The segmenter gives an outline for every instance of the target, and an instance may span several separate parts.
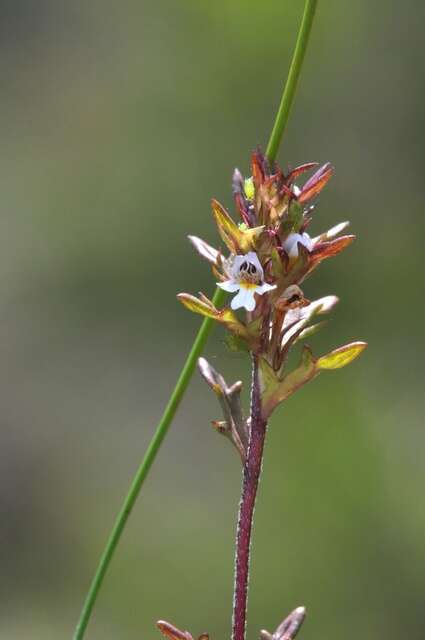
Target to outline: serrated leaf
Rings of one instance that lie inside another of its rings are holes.
[[[368,344],[364,342],[358,341],[343,346],[330,352],[324,356],[320,357],[317,361],[317,367],[321,370],[332,370],[341,368],[349,364],[361,354]]]

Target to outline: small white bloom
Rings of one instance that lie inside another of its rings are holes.
[[[256,253],[250,252],[245,255],[235,255],[229,271],[229,280],[217,283],[220,288],[230,293],[234,293],[238,292],[231,302],[231,308],[235,310],[243,307],[248,311],[253,311],[256,305],[255,294],[262,295],[267,292],[275,289],[276,285],[271,285],[263,281],[264,275],[263,269]]]
[[[293,309],[290,309],[287,313],[284,320],[283,327],[282,347],[298,332],[309,324],[310,322],[315,316],[329,313],[340,300],[334,295],[328,295],[312,302],[306,306]]]
[[[298,257],[298,243],[300,243],[310,251],[314,248],[314,243],[308,233],[305,232],[301,234],[295,233],[291,233],[282,244],[283,248],[289,256],[290,258],[294,258]]]

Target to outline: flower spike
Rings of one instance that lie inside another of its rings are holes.
[[[316,359],[304,341],[325,326],[323,321],[316,322],[316,316],[328,313],[339,300],[334,296],[325,296],[313,302],[307,300],[299,287],[323,260],[336,256],[353,242],[355,235],[341,235],[349,224],[343,222],[316,236],[310,235],[312,200],[317,198],[335,171],[331,164],[305,163],[285,173],[276,165],[271,166],[259,149],[252,154],[251,176],[245,179],[238,169],[233,172],[232,187],[236,208],[242,222],[238,225],[221,204],[212,199],[212,208],[219,234],[228,251],[227,257],[196,236],[188,236],[199,254],[210,263],[219,287],[232,295],[229,308],[217,309],[212,302],[201,293],[198,298],[186,293],[179,294],[178,298],[188,309],[222,323],[232,334],[227,342],[232,350],[246,349],[259,358],[263,416],[266,421],[278,404],[286,399],[299,388],[326,370],[341,368],[355,359],[365,349],[365,342],[353,342]],[[231,438],[242,456],[240,425],[233,415],[227,387],[222,377],[202,360],[200,366],[203,376],[211,386],[218,384],[219,397],[224,413],[224,421],[213,423],[217,429]],[[294,345],[301,342],[303,346],[300,364],[291,372],[286,371],[289,352]],[[301,185],[296,184],[297,179],[311,170],[315,172]],[[245,321],[238,315],[241,311],[246,313]]]

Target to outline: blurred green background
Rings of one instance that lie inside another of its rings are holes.
[[[247,174],[252,149],[267,142],[302,12],[302,0],[124,1],[1,1],[1,83],[0,384],[1,404],[0,489],[1,592],[0,639],[70,639],[84,596],[115,515],[167,399],[200,321],[174,299],[177,291],[213,291],[212,275],[185,240],[190,232],[217,243],[208,202],[213,195],[231,207],[230,178],[235,165]],[[283,166],[314,160],[334,162],[337,173],[321,197],[312,231],[317,232],[348,218],[359,240],[342,256],[325,263],[304,288],[309,298],[335,292],[342,299],[326,330],[311,340],[316,354],[353,339],[367,339],[371,346],[358,362],[343,371],[327,374],[300,392],[275,414],[271,424],[256,516],[248,636],[256,639],[260,628],[272,629],[295,606],[306,604],[310,615],[301,635],[304,640],[422,639],[425,634],[424,396],[423,391],[423,212],[421,207],[423,160],[423,1],[321,1],[291,122],[279,158]],[[196,634],[208,630],[214,640],[230,637],[234,534],[241,471],[234,451],[208,425],[220,413],[208,388],[195,376],[127,529],[99,599],[87,638],[100,640],[160,638],[153,622],[162,617]],[[246,374],[247,360],[225,352],[222,330],[216,331],[206,353],[230,381]]]

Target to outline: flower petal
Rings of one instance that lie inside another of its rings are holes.
[[[245,306],[245,298],[246,290],[241,288],[236,296],[232,299],[231,303],[231,307],[234,311]]]
[[[232,275],[236,277],[239,272],[239,270],[241,265],[245,260],[245,256],[243,255],[235,255],[232,262],[231,263],[231,267],[230,271]]]
[[[314,244],[312,239],[307,232],[305,232],[301,234],[301,239],[300,241],[310,252],[313,248]]]
[[[263,271],[263,270],[260,262],[256,253],[252,251],[250,251],[244,256],[247,261],[255,266],[262,277]]]
[[[241,308],[244,308],[248,311],[254,311],[256,304],[255,295],[254,297],[255,289],[253,288],[249,288],[241,287],[239,293],[232,299],[231,304],[231,308],[234,310]]]
[[[252,312],[255,308],[256,304],[255,295],[255,290],[253,289],[247,289],[245,293],[245,305],[244,305],[246,310]]]
[[[230,271],[230,274],[237,280],[240,274],[240,268],[243,263],[248,263],[254,265],[256,269],[258,274],[258,278],[262,280],[264,275],[263,269],[256,253],[254,252],[249,252],[246,254],[240,255],[236,255],[233,260]]]
[[[286,314],[283,326],[282,347],[284,347],[290,341],[299,334],[299,331],[306,327],[309,323],[316,315],[329,313],[338,302],[340,300],[335,296],[329,295],[312,302],[308,305],[300,308],[290,309]]]
[[[240,289],[240,285],[232,280],[227,280],[223,282],[218,282],[216,283],[218,287],[219,287],[225,291],[230,293],[234,293]]]
[[[282,245],[284,250],[287,252],[290,257],[298,257],[298,243],[303,244],[301,235],[297,233],[291,233]]]
[[[260,295],[261,295],[276,288],[276,285],[271,285],[267,283],[263,283],[262,285],[258,286],[254,291]]]
[[[298,245],[299,243],[305,247],[310,252],[313,248],[314,244],[311,238],[308,233],[305,232],[301,234],[295,233],[291,233],[285,240],[282,245],[283,248],[290,257],[294,258],[298,257],[299,253]]]

